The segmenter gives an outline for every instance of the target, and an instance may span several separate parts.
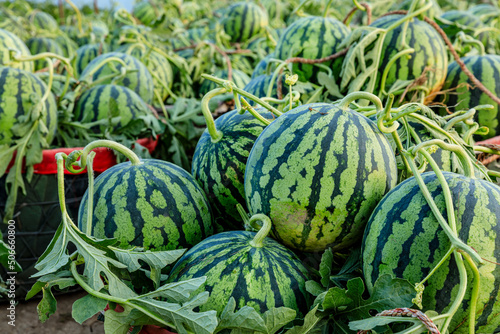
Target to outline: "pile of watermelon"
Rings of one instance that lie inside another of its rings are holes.
[[[79,285],[89,294],[73,305],[73,318],[81,323],[104,309],[104,331],[111,333],[285,333],[492,333],[500,331],[500,192],[496,160],[500,154],[500,9],[497,4],[421,0],[363,3],[356,1],[168,1],[140,0],[128,11],[121,8],[104,9],[59,5],[34,5],[20,0],[0,5],[0,176],[6,175],[10,194],[23,190],[20,171],[36,164],[43,148],[83,146],[69,155],[57,154],[60,207],[64,221],[36,265],[38,280],[26,297],[43,294],[37,311],[43,322],[55,311],[53,291]],[[87,167],[89,186],[81,201],[78,217],[69,217],[65,206],[64,173],[81,173]],[[92,149],[105,146],[118,152],[123,161],[94,179]],[[160,141],[160,149],[152,157],[142,152],[135,139],[149,135]],[[0,258],[10,247],[0,242]],[[12,219],[12,211],[4,213],[4,219]]]

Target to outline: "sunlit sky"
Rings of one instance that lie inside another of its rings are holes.
[[[109,8],[114,1],[118,6],[118,7],[122,7],[130,11],[135,1],[136,0],[98,0],[98,4],[100,8]],[[91,6],[92,8],[93,4],[93,0],[72,0],[72,2],[76,4],[79,7],[86,4]],[[57,0],[53,0],[50,2],[57,3],[59,2]],[[36,0],[34,1],[41,2],[46,2],[43,0]]]

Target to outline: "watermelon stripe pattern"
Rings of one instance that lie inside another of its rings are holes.
[[[147,26],[152,26],[155,22],[155,21],[159,20],[164,13],[160,6],[156,7],[158,6],[153,5],[150,1],[143,1],[136,3],[132,9],[132,14],[143,24]]]
[[[81,74],[80,79],[86,78],[88,73],[91,73],[101,62],[110,57],[117,57],[124,61],[128,69],[135,70],[134,72],[129,72],[122,78],[118,80],[114,80],[114,84],[122,85],[136,92],[146,103],[151,104],[153,100],[153,82],[151,74],[144,64],[134,57],[120,52],[109,52],[101,55],[91,61],[83,71]],[[119,62],[110,62],[99,68],[92,76],[92,82],[115,73],[112,69],[112,65],[119,72],[122,66]],[[110,84],[113,80],[111,78],[99,83],[104,84]]]
[[[287,28],[279,40],[275,52],[276,58],[283,60],[294,57],[301,57],[309,59],[319,59],[336,53],[338,47],[348,33],[348,28],[341,22],[333,18],[327,18],[310,16],[303,18],[295,22]],[[293,66],[293,73],[299,75],[299,80],[317,82],[316,72],[320,71],[319,67],[309,64],[295,63]],[[322,63],[332,68],[334,76],[337,78],[342,66],[342,57],[333,61]]]
[[[232,43],[242,43],[247,41],[252,37],[263,31],[268,24],[268,20],[267,13],[255,4],[247,2],[240,2],[232,5],[228,8],[223,19],[223,25],[225,33],[229,35]]]
[[[45,52],[53,53],[57,55],[64,56],[64,53],[61,47],[54,39],[43,37],[33,37],[26,41],[26,45],[30,50],[31,54],[35,54],[34,55]],[[36,71],[46,68],[49,65],[45,59],[40,59],[35,61],[34,60],[35,70]]]
[[[242,88],[246,86],[250,81],[250,77],[242,71],[233,69],[232,72],[232,80],[236,85],[237,87]],[[210,80],[204,79],[200,86],[199,93],[201,97],[210,91],[214,89],[220,87],[216,83]],[[228,71],[224,69],[225,70],[218,70],[212,75],[222,79],[228,80]]]
[[[204,291],[210,292],[208,301],[200,307],[200,311],[216,310],[220,314],[231,296],[235,298],[237,309],[247,304],[263,314],[268,308],[285,306],[299,311],[298,315],[306,315],[310,302],[309,296],[305,289],[305,283],[308,279],[308,274],[298,258],[289,250],[270,238],[265,239],[261,248],[251,247],[250,242],[255,236],[256,232],[240,231],[232,231],[217,234],[205,240],[188,251],[178,262],[172,270],[168,282],[175,282],[203,276],[207,276],[207,281],[196,293]]]
[[[257,77],[251,79],[248,83],[243,89],[247,92],[260,98],[267,96],[269,85],[272,79],[273,75],[261,75]],[[282,74],[282,79],[283,83],[282,88],[282,93],[285,97],[288,93],[288,85],[285,84],[285,78]],[[273,85],[272,95],[269,97],[277,98],[277,85],[276,81]]]
[[[396,185],[397,173],[396,162],[388,141],[372,121],[351,110],[341,110],[330,104],[318,103],[298,107],[284,114],[268,126],[261,134],[254,145],[247,162],[245,177],[245,192],[247,204],[251,214],[262,213],[269,216],[273,222],[274,236],[288,247],[305,251],[320,251],[330,247],[334,250],[348,247],[361,238],[364,226],[374,208],[383,195]]]
[[[49,14],[38,10],[34,10],[31,14],[29,18],[33,25],[38,28],[53,33],[58,31],[59,30],[59,26],[56,20]]]
[[[484,139],[500,135],[499,114],[498,116],[499,106],[493,100],[481,91],[478,87],[474,87],[472,83],[456,62],[452,62],[448,68],[448,73],[443,90],[448,89],[454,89],[453,94],[447,94],[445,102],[451,112],[465,109],[469,109],[482,104],[490,104],[494,106],[494,109],[476,111],[475,118],[481,126],[485,126],[489,128],[489,132],[486,136],[482,136]],[[482,56],[470,56],[462,58],[465,65],[484,86],[497,96],[500,96],[500,60],[500,56],[496,55],[486,55]],[[441,114],[447,114],[446,110],[441,110]]]
[[[48,89],[44,82],[37,77],[32,73],[18,69],[7,67],[0,67],[0,87],[2,92],[0,100],[0,145],[5,144],[10,145],[14,136],[11,130],[12,126],[18,122],[19,117],[29,114],[33,109],[35,105],[42,97]],[[49,131],[46,137],[47,142],[50,144],[55,135],[57,124],[57,108],[55,98],[51,93],[45,102],[44,115],[42,118]]]
[[[362,246],[363,252],[363,271],[368,290],[371,291],[377,278],[384,274],[391,274],[397,277],[408,279],[412,283],[420,282],[441,259],[449,249],[451,244],[430,209],[414,177],[400,184],[385,196],[374,211],[366,228]],[[500,188],[494,184],[480,179],[470,179],[458,174],[443,172],[450,187],[457,219],[457,226],[459,238],[475,249],[486,261],[499,262],[500,250]],[[481,286],[478,299],[476,333],[495,333],[500,329],[500,304],[495,301],[500,299],[500,266],[493,263],[486,263],[479,267],[481,278]],[[440,313],[447,310],[457,292],[459,281],[458,270],[452,255],[426,283],[423,299],[423,305]],[[450,332],[458,334],[468,333],[469,302],[471,297],[472,272],[468,270],[468,290],[461,307],[451,323]],[[434,172],[421,174],[444,218],[448,219],[441,186]]]
[[[135,245],[148,249],[165,250],[189,247],[193,246],[213,233],[211,210],[204,194],[190,174],[181,168],[168,162],[151,159],[146,159],[142,165],[134,166],[127,162],[116,165],[107,170],[96,179],[94,191],[94,206],[92,235],[98,238],[117,238],[122,246]],[[82,231],[86,231],[87,219],[88,189],[80,203],[79,216],[79,227]]]
[[[11,62],[12,60],[10,54],[9,48],[17,50],[21,53],[22,56],[31,56],[30,51],[24,42],[18,37],[10,32],[0,28],[0,65],[6,66],[8,63],[8,66],[30,72],[34,72],[34,66],[33,62]]]
[[[439,90],[444,82],[446,77],[448,62],[448,56],[445,44],[441,37],[432,26],[425,22],[415,18],[409,21],[408,27],[406,33],[406,43],[416,51],[409,57],[400,57],[393,63],[388,73],[385,85],[386,92],[397,80],[414,80],[418,78],[426,71],[427,79],[423,85],[428,88],[431,93]],[[402,30],[403,26],[401,25],[387,33],[383,44],[380,63],[378,67],[379,71],[375,87],[374,94],[379,94],[380,85],[383,73],[389,62],[401,49]],[[372,27],[387,28],[404,16],[401,15],[389,15],[378,19],[371,24]]]
[[[149,108],[145,103],[135,92],[125,87],[116,85],[98,85],[84,92],[78,101],[74,112],[74,116],[79,122],[86,123],[117,116],[121,116],[121,121],[113,128],[118,129],[126,125],[132,120],[137,118],[138,116],[152,114]],[[93,129],[97,132],[106,130],[106,124],[99,127],[97,126]],[[108,115],[113,111],[109,104],[116,103],[116,110],[117,114]]]
[[[192,174],[207,194],[216,218],[216,222],[226,230],[243,229],[242,221],[235,204],[246,206],[243,187],[246,162],[253,144],[266,125],[247,112],[241,116],[236,109],[219,117],[215,122],[216,127],[223,135],[222,139],[214,144],[206,129],[201,136],[194,153],[192,165]],[[270,112],[266,112],[262,109],[257,110],[266,118],[272,120],[273,116]]]

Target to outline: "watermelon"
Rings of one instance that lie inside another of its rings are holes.
[[[266,126],[249,113],[239,114],[237,109],[224,114],[215,120],[215,126],[222,135],[220,140],[214,141],[206,129],[199,140],[194,153],[191,173],[205,191],[207,195],[218,224],[225,230],[242,229],[242,220],[236,207],[238,203],[245,206],[244,191],[244,177],[246,161],[255,140]],[[262,109],[256,109],[263,117],[272,120],[274,115]]]
[[[153,97],[153,81],[150,73],[146,66],[135,57],[123,53],[115,52],[110,52],[101,55],[92,60],[83,71],[80,76],[80,80],[85,79],[94,81],[105,78],[107,79],[98,83],[103,84],[107,84],[112,83],[122,85],[135,91],[146,103],[151,104]],[[111,68],[116,68],[119,76],[122,65],[115,61],[109,62],[102,66],[100,63],[111,57],[116,57],[127,63],[127,68],[134,71],[129,72],[122,78],[115,80],[117,78],[108,78],[110,74],[115,73]]]
[[[401,183],[387,194],[375,209],[366,227],[362,247],[363,272],[368,290],[370,293],[377,278],[385,274],[407,279],[412,283],[418,283],[432,270],[450,248],[451,244],[428,205],[414,177]],[[476,333],[494,333],[500,330],[500,282],[500,266],[494,263],[499,261],[500,242],[497,238],[500,234],[500,188],[493,183],[444,171],[444,176],[450,188],[457,220],[458,237],[477,251],[479,255],[489,261],[479,268],[481,285],[477,302]],[[459,274],[453,255],[427,280],[423,296],[424,311],[434,310],[441,314],[447,311],[457,293],[459,282]],[[473,276],[471,271],[467,269],[468,288],[465,298],[452,321],[449,330],[453,334],[468,333],[469,309]],[[435,173],[430,172],[421,174],[443,217],[448,218],[441,186]]]
[[[162,6],[158,4],[153,3],[153,2],[149,0],[147,1],[142,1],[135,3],[132,9],[132,14],[143,24],[147,26],[154,26],[162,21],[163,17],[165,16],[165,12]]]
[[[442,14],[440,17],[441,18],[452,22],[452,24],[440,23],[440,26],[449,38],[453,40],[455,36],[458,32],[463,31],[468,34],[473,35],[476,29],[480,29],[485,27],[477,15],[466,11],[456,10],[451,10]],[[474,37],[480,40],[486,45],[488,41],[488,33],[481,33],[478,37]]]
[[[249,76],[243,72],[239,70],[233,69],[232,72],[232,80],[236,85],[237,87],[242,88],[246,86],[250,80]],[[200,97],[204,95],[215,88],[220,87],[216,83],[212,81],[207,79],[203,79],[199,89],[199,93]],[[228,71],[224,69],[225,70],[219,70],[215,71],[212,75],[219,78],[223,79],[228,80]]]
[[[119,116],[121,117],[119,123],[114,126],[114,130],[125,126],[131,121],[142,115],[147,115],[152,113],[146,103],[133,91],[123,86],[113,85],[98,85],[84,92],[78,100],[74,110],[74,118],[83,124],[87,123]],[[92,128],[96,132],[104,132],[109,125],[103,124]],[[109,107],[112,102],[116,108]]]
[[[426,71],[426,81],[421,85],[429,89],[429,94],[433,92],[439,91],[446,77],[448,61],[447,48],[442,38],[431,25],[414,17],[409,23],[406,32],[406,42],[410,48],[414,48],[415,52],[411,54],[411,57],[400,57],[391,66],[386,79],[385,88],[386,92],[398,80],[414,80],[418,78]],[[398,27],[388,32],[383,43],[376,85],[373,93],[377,95],[380,94],[380,86],[384,70],[392,58],[399,52],[403,50],[401,43],[403,25],[399,25]],[[389,15],[380,18],[373,22],[370,26],[385,29],[401,19],[404,15]]]
[[[15,137],[11,130],[12,126],[16,124],[21,116],[29,115],[38,101],[41,99],[48,89],[45,83],[32,73],[19,69],[8,67],[0,67],[0,97],[0,130],[0,145],[6,144],[10,145]],[[44,136],[49,145],[54,138],[57,125],[57,108],[54,96],[51,93],[45,101],[41,120],[46,126],[49,132]]]
[[[200,311],[216,310],[219,317],[231,296],[235,299],[237,309],[246,306],[252,306],[258,313],[263,313],[271,308],[284,306],[296,310],[299,316],[305,315],[309,309],[311,302],[309,295],[305,290],[305,284],[309,276],[307,271],[295,254],[274,240],[267,237],[271,222],[267,221],[259,233],[244,231],[232,231],[219,233],[204,240],[184,254],[174,267],[171,272],[167,282],[176,282],[199,277],[206,276],[206,281],[194,294],[206,291],[210,292],[207,302],[200,306]]]
[[[272,58],[275,58],[274,53],[271,53],[259,61],[255,67],[251,77],[252,79],[261,75],[266,74],[273,74],[269,72],[274,69],[270,68],[272,69],[267,68],[270,67],[269,63]]]
[[[29,17],[30,22],[37,28],[49,32],[53,33],[58,31],[59,30],[59,26],[56,20],[49,14],[39,10],[33,10]]]
[[[64,56],[63,51],[61,47],[54,39],[43,37],[33,37],[26,41],[26,44],[30,51],[34,55],[45,52],[53,53],[57,55]],[[36,71],[46,68],[48,64],[45,59],[34,60],[34,66]]]
[[[267,13],[261,9],[258,5],[250,2],[239,2],[233,4],[227,8],[222,19],[222,23],[225,33],[230,36],[230,41],[233,43],[242,43],[247,41],[252,37],[264,31],[268,24],[268,20]]]
[[[34,70],[34,65],[32,61],[26,62],[12,62],[11,54],[9,49],[13,49],[19,51],[22,56],[31,56],[30,51],[22,40],[15,35],[3,29],[0,29],[0,65],[7,65],[14,68],[17,68],[31,72],[35,71]]]
[[[260,98],[267,96],[268,89],[273,76],[272,74],[270,75],[262,75],[252,78],[248,83],[243,89],[247,92]],[[288,95],[289,87],[285,83],[285,78],[282,74],[281,78],[283,83],[282,88],[282,93],[284,97],[287,93]],[[273,86],[272,95],[269,97],[277,98],[277,83],[274,81]]]
[[[181,168],[169,162],[152,159],[144,159],[141,164],[134,165],[129,162],[121,163],[110,168],[96,178],[93,198],[92,235],[98,238],[116,238],[122,246],[135,245],[146,249],[167,250],[191,247],[211,235],[213,231],[211,210],[204,193],[190,174]],[[83,196],[78,215],[79,227],[83,232],[87,230],[88,195],[88,189]]]
[[[396,161],[389,142],[372,121],[347,107],[344,100],[335,104],[317,103],[300,106],[285,113],[264,129],[254,144],[247,161],[244,184],[246,200],[250,213],[262,213],[270,216],[273,222],[274,237],[287,246],[299,250],[309,252],[321,251],[329,247],[336,251],[350,246],[361,238],[364,226],[377,203],[397,183],[397,172]]]
[[[468,9],[468,12],[477,17],[479,17],[480,20],[483,24],[488,25],[494,21],[497,20],[500,14],[500,9],[497,7],[493,5],[489,4],[479,4]]]
[[[348,33],[348,28],[341,22],[333,18],[328,18],[311,16],[302,18],[289,26],[281,36],[276,47],[275,52],[276,58],[283,60],[294,57],[300,57],[310,59],[320,59],[331,55],[339,51],[338,47]],[[319,67],[309,64],[295,63],[292,70],[294,74],[298,74],[300,81],[317,83],[317,72],[321,71]],[[342,65],[342,58],[337,58],[336,60],[323,63],[323,64],[332,68],[334,76],[338,78]]]
[[[139,42],[134,44],[126,44],[119,47],[116,51],[131,55],[140,60],[147,67],[151,74],[153,74],[154,88],[158,93],[162,100],[159,102],[155,100],[156,104],[162,103],[169,96],[169,91],[164,86],[168,87],[168,89],[172,88],[173,82],[173,73],[172,68],[168,60],[160,53],[154,50],[149,49]]]
[[[65,35],[59,35],[61,36],[57,36],[54,40],[58,43],[62,50],[62,54],[64,57],[72,59],[78,47],[77,43]]]
[[[481,104],[491,104],[495,108],[488,110],[481,110],[475,113],[475,119],[481,125],[489,128],[489,133],[483,136],[475,135],[476,137],[484,139],[500,135],[500,126],[499,122],[500,118],[498,114],[499,108],[497,103],[495,102],[478,88],[474,86],[470,80],[455,61],[448,66],[448,72],[443,90],[453,89],[454,91],[450,94],[446,94],[445,103],[450,111],[467,110]],[[500,96],[500,87],[497,85],[500,77],[500,56],[496,55],[486,55],[480,56],[476,55],[462,58],[465,65],[480,82],[496,96]],[[442,115],[448,114],[444,109],[440,111]]]
[[[80,47],[76,50],[76,54],[74,62],[74,67],[77,75],[80,76],[83,71],[90,62],[97,57],[102,54],[108,52],[108,48],[107,44],[103,43],[95,43],[93,44],[87,44]]]

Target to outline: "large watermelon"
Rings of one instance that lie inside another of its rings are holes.
[[[53,53],[57,55],[64,56],[63,50],[59,44],[53,39],[45,37],[34,37],[27,40],[26,44],[32,54],[37,54],[46,52]],[[35,70],[36,71],[46,68],[48,64],[45,59],[40,59],[35,61],[34,60]]]
[[[113,85],[98,85],[84,92],[79,99],[74,110],[74,115],[75,119],[82,123],[87,123],[119,116],[121,117],[120,121],[112,128],[117,129],[126,126],[132,120],[136,119],[138,116],[151,114],[151,111],[144,101],[133,91],[123,86]],[[107,123],[102,125],[93,127],[93,131],[102,132],[108,127]],[[109,106],[114,102],[115,108]]]
[[[247,41],[252,37],[264,31],[268,23],[267,13],[261,9],[258,5],[250,2],[239,2],[230,6],[225,12],[222,21],[225,33],[229,35],[232,43],[242,43]]]
[[[410,47],[415,49],[415,52],[411,54],[411,57],[399,57],[391,66],[386,79],[385,86],[386,92],[398,80],[414,80],[422,76],[425,70],[426,75],[426,79],[422,86],[426,87],[430,93],[438,91],[441,87],[446,77],[448,60],[447,50],[444,42],[442,38],[431,25],[414,17],[408,24],[405,39],[407,44],[404,48]],[[380,93],[380,86],[383,74],[390,60],[398,53],[404,49],[401,44],[403,25],[400,25],[387,33],[383,43],[381,57],[378,69],[377,81],[373,93],[377,95]],[[370,26],[386,29],[404,16],[402,15],[389,15],[380,18],[373,22]]]
[[[333,18],[328,18],[311,16],[300,19],[289,26],[281,36],[276,47],[275,54],[276,58],[283,60],[294,57],[300,57],[310,59],[320,59],[331,55],[339,51],[338,47],[348,33],[348,28],[341,22]],[[317,72],[322,70],[318,67],[310,64],[294,63],[292,72],[299,75],[299,81],[308,81],[317,82]],[[342,59],[339,58],[333,61],[322,63],[332,68],[334,76],[338,77],[341,69]]]
[[[217,223],[226,230],[243,229],[242,219],[236,207],[238,203],[245,206],[244,193],[244,177],[246,161],[254,142],[266,126],[248,112],[240,115],[236,109],[223,115],[215,120],[215,125],[222,138],[217,141],[213,140],[207,130],[201,136],[196,147],[192,164],[192,174],[205,191],[215,215]],[[264,117],[271,120],[274,118],[272,114],[261,109],[257,109]]]
[[[167,250],[179,248],[187,248],[193,246],[213,233],[212,218],[210,208],[204,193],[190,174],[178,166],[165,161],[150,159],[145,159],[138,165],[133,165],[129,162],[121,163],[107,170],[96,179],[93,197],[94,208],[92,219],[92,234],[98,238],[111,237],[118,239],[122,246],[133,245],[148,249]],[[88,189],[82,199],[79,211],[79,228],[83,231],[87,230]]]
[[[0,67],[0,145],[5,144],[10,145],[15,137],[11,130],[12,126],[17,123],[20,117],[27,115],[32,111],[36,103],[41,99],[48,89],[45,83],[32,73],[22,70],[9,67]],[[57,124],[57,108],[54,96],[50,93],[44,104],[43,113],[41,121],[44,122],[48,130],[46,137],[47,142],[50,144],[55,135]]]
[[[363,242],[363,271],[368,290],[371,292],[376,279],[382,275],[387,274],[406,279],[413,283],[417,283],[427,276],[450,248],[451,244],[428,205],[414,177],[410,178],[397,186],[383,198],[374,211],[366,227]],[[450,188],[456,215],[458,237],[476,250],[480,256],[490,261],[480,266],[481,284],[477,306],[476,329],[477,333],[494,333],[500,331],[500,267],[496,264],[500,258],[500,189],[497,185],[483,180],[473,179],[454,173],[444,172],[444,176]],[[423,298],[424,311],[432,309],[442,314],[448,310],[457,293],[459,282],[459,274],[453,255],[427,280]],[[468,333],[469,310],[473,273],[467,269],[468,288],[465,298],[453,319],[450,326],[450,334]],[[422,176],[443,217],[448,218],[441,186],[434,172],[427,172]]]
[[[115,52],[109,52],[101,55],[92,60],[83,71],[80,76],[80,80],[84,79],[94,81],[106,78],[107,79],[98,83],[103,84],[107,84],[112,83],[122,85],[135,91],[146,103],[151,104],[153,100],[153,91],[154,85],[152,77],[149,71],[144,64],[134,57],[123,53]],[[124,61],[130,71],[122,78],[115,80],[117,78],[107,78],[107,77],[116,72],[111,69],[115,67],[119,74],[122,65],[115,61],[109,62],[102,66],[100,63],[111,57],[116,57]]]
[[[270,308],[284,306],[298,311],[298,316],[303,316],[308,312],[311,301],[309,295],[305,290],[305,284],[309,276],[307,271],[297,256],[289,250],[274,240],[266,237],[269,231],[269,222],[264,224],[260,233],[264,231],[263,235],[259,236],[255,232],[241,231],[221,232],[204,240],[184,254],[171,271],[168,282],[175,282],[205,276],[207,277],[206,281],[196,292],[209,291],[208,301],[200,307],[200,311],[216,310],[219,316],[231,297],[235,298],[237,309],[247,305],[252,307],[260,313],[264,313]]]
[[[388,140],[378,129],[375,123],[344,105],[320,103],[303,105],[285,113],[267,127],[256,140],[247,161],[244,184],[247,204],[251,213],[262,213],[270,216],[273,222],[274,236],[287,246],[304,251],[321,251],[331,246],[333,250],[344,249],[360,239],[365,224],[378,202],[397,182],[397,171],[395,158]]]
[[[8,49],[11,49],[19,51],[21,56],[31,56],[30,51],[22,40],[15,35],[8,31],[0,28],[0,65],[5,66],[7,65],[14,68],[17,68],[31,72],[35,71],[34,70],[34,65],[32,61],[26,62],[12,62],[11,51]]]
[[[450,111],[467,110],[483,104],[491,104],[495,108],[488,110],[481,110],[475,113],[475,118],[480,124],[489,128],[489,132],[487,135],[478,137],[488,138],[500,135],[500,126],[499,122],[500,118],[498,114],[499,106],[479,88],[475,87],[456,62],[454,61],[449,65],[446,80],[442,90],[452,89],[453,91],[446,95],[445,103]],[[465,65],[478,80],[489,90],[497,96],[500,96],[500,85],[498,85],[500,76],[500,56],[496,55],[485,55],[483,56],[470,56],[462,58]],[[446,110],[441,110],[442,115],[446,114]]]

